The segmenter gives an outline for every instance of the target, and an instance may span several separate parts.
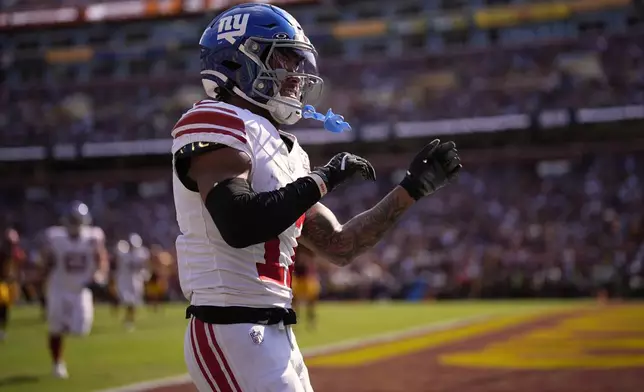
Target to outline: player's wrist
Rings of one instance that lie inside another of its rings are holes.
[[[333,190],[334,185],[331,180],[331,174],[329,169],[325,167],[319,167],[314,169],[309,175],[315,182],[317,184],[320,191],[320,198]]]
[[[423,188],[419,182],[411,178],[407,174],[399,184],[400,187],[406,191],[410,198],[411,198],[415,201],[419,200],[429,193],[424,192],[422,188]]]
[[[414,204],[415,204],[418,199],[416,199],[401,185],[399,185],[394,188],[393,192],[401,203],[406,206],[409,207]]]
[[[309,176],[316,184],[320,193],[320,197],[322,197],[328,193],[329,189],[327,177],[323,172],[317,170],[310,173]]]

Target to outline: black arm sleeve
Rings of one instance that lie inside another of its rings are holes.
[[[247,180],[237,178],[225,180],[216,185],[207,195],[205,204],[222,236],[226,243],[235,248],[241,248],[267,241],[276,237],[289,227],[321,198],[320,190],[315,180],[308,176],[299,179],[277,190],[257,193],[252,190]]]

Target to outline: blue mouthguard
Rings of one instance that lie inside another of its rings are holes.
[[[345,131],[349,131],[352,129],[349,123],[345,122],[343,116],[334,114],[330,108],[326,114],[326,115],[316,112],[315,108],[311,105],[305,105],[303,109],[303,117],[306,119],[312,119],[323,122],[325,129],[331,132],[336,133],[341,133]]]

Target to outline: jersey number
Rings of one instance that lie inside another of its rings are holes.
[[[281,242],[279,238],[275,238],[265,243],[265,254],[264,252],[265,263],[258,263],[257,268],[258,274],[261,280],[265,280],[272,281],[287,287],[291,288],[291,277],[293,269],[293,262],[289,266],[285,266],[280,263],[280,244]],[[300,232],[306,215],[303,215],[295,222],[296,230]],[[295,261],[296,246],[292,250],[291,260]],[[299,234],[295,239],[299,238]]]
[[[88,265],[87,255],[80,253],[68,253],[65,255],[64,262],[65,270],[70,273],[75,273],[84,272]]]

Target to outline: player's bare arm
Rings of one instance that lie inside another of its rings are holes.
[[[348,264],[357,256],[377,244],[384,235],[405,211],[414,204],[415,200],[401,187],[397,187],[370,209],[354,217],[344,224],[340,224],[332,211],[319,202],[307,212],[302,234],[301,242],[307,246],[315,249],[317,254],[337,265],[343,266]]]
[[[403,213],[421,198],[435,192],[456,178],[461,167],[460,160],[453,141],[441,144],[437,139],[426,146],[413,160],[406,176],[401,183],[372,208],[354,217],[344,224],[339,223],[333,212],[320,203],[311,208],[307,213],[300,241],[306,246],[313,249],[320,255],[336,265],[344,266],[348,264],[357,256],[377,244]]]

